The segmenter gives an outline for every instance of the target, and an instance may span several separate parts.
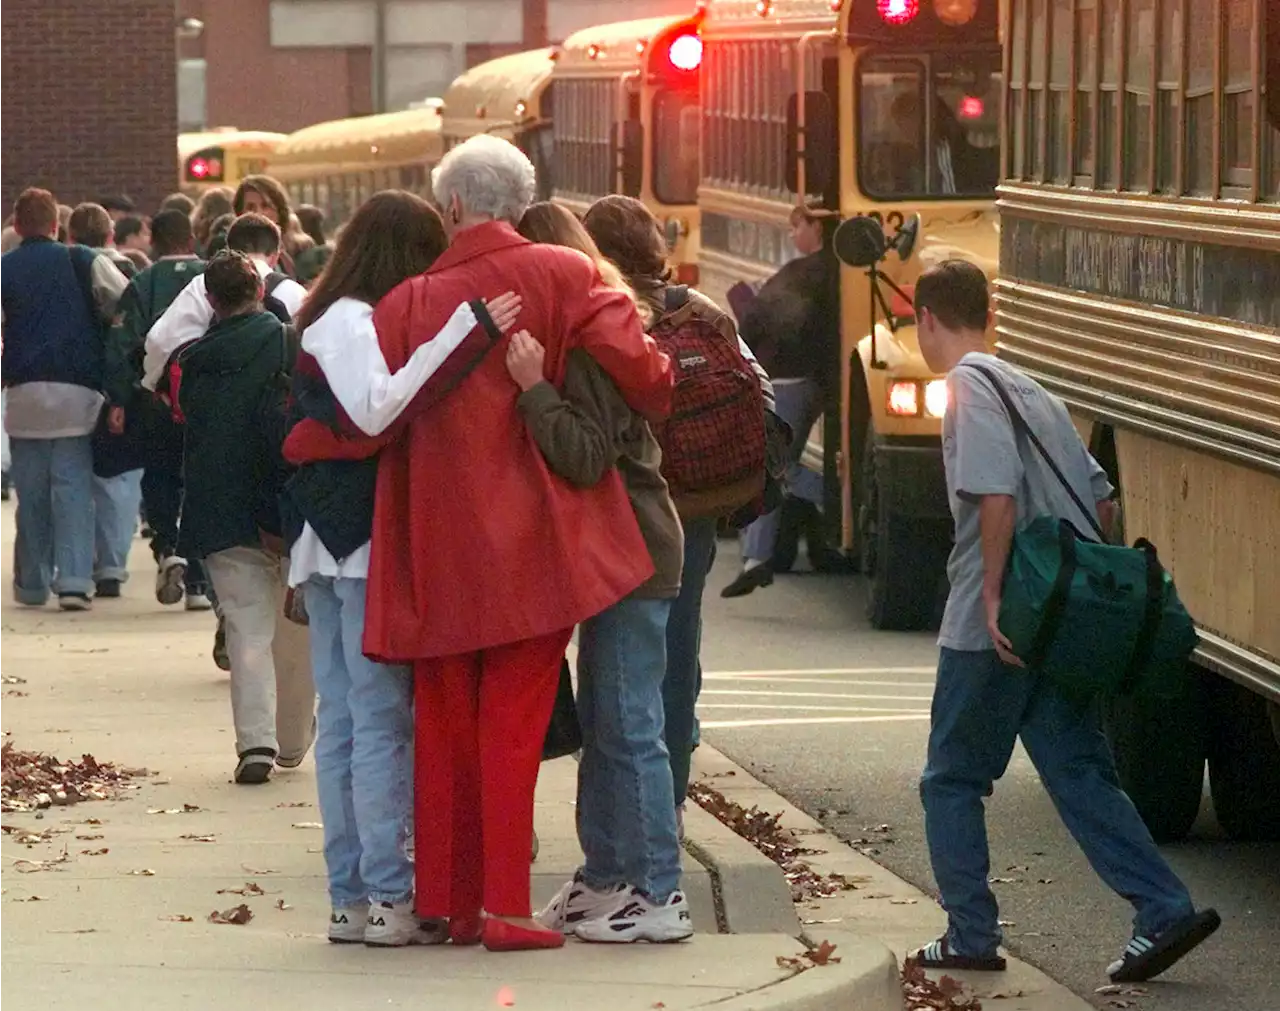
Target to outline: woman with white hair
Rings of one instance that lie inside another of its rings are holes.
[[[619,475],[613,470],[593,488],[576,488],[552,474],[523,422],[502,352],[507,344],[473,331],[442,369],[456,385],[442,401],[410,408],[394,441],[380,453],[363,650],[380,661],[412,664],[415,672],[416,891],[419,916],[448,918],[454,944],[483,943],[491,950],[559,947],[564,937],[531,919],[528,863],[536,777],[563,656],[574,625],[623,599],[653,574],[653,566]],[[484,135],[450,150],[432,177],[452,245],[425,273],[402,284],[380,302],[373,318],[387,366],[393,373],[439,331],[458,302],[514,290],[524,304],[517,323],[545,345],[545,376],[561,384],[570,350],[582,347],[609,374],[633,410],[659,418],[670,408],[671,363],[645,334],[631,298],[603,282],[592,260],[574,250],[527,242],[514,229],[536,192],[533,165],[515,146]]]

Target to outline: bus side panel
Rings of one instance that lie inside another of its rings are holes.
[[[1162,561],[1176,579],[1180,596],[1195,619],[1209,630],[1275,657],[1280,656],[1280,622],[1276,618],[1276,602],[1280,600],[1280,531],[1275,518],[1280,515],[1280,478],[1131,431],[1117,428],[1115,435],[1127,541],[1144,535],[1156,545]]]

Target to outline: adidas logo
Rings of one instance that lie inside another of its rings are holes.
[[[341,914],[331,913],[331,923],[337,925],[349,925],[350,922],[345,913]]]
[[[386,920],[381,916],[376,916],[370,915],[367,922],[369,926],[380,927],[386,927]]]

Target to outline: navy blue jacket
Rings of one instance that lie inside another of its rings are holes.
[[[91,272],[96,253],[83,246],[67,247],[47,237],[28,238],[0,259],[0,285],[4,314],[3,383],[6,387],[35,382],[59,382],[100,390],[103,378],[104,328],[93,305]]]

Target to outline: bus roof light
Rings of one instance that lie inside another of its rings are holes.
[[[897,26],[905,25],[913,20],[919,12],[919,0],[877,0],[877,8],[881,18],[886,24]]]
[[[701,64],[703,56],[703,41],[695,34],[682,34],[675,38],[668,47],[668,58],[671,64],[675,69],[687,72],[697,70]]]

